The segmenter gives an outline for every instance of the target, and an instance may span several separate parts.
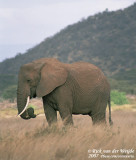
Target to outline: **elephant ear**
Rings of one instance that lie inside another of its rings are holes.
[[[53,91],[56,87],[63,85],[66,81],[67,77],[67,73],[66,69],[61,66],[57,64],[56,65],[50,64],[46,64],[41,70],[41,78],[37,87],[36,91],[37,97],[42,97],[48,94]]]

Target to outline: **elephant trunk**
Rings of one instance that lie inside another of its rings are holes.
[[[27,100],[27,102],[24,108],[21,112],[21,114],[20,112],[18,116],[22,115],[26,110],[28,106],[30,98],[28,95]]]
[[[26,104],[24,108],[18,115],[19,116],[20,116],[25,119],[29,119],[28,118],[26,115],[27,114],[26,111],[27,108],[29,103],[30,97],[28,95]],[[25,117],[24,115],[25,112]]]
[[[29,108],[27,109],[29,103],[30,97],[31,96],[25,96],[25,98],[21,98],[23,97],[21,93],[20,95],[18,91],[17,96],[17,104],[18,112],[18,116],[22,116],[20,117],[26,120],[31,118],[35,118],[36,116],[34,113],[34,109],[33,108]]]

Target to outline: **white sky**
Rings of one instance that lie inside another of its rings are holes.
[[[23,53],[23,52],[44,40],[45,38],[53,35],[68,25],[76,22],[80,20],[96,13],[101,12],[108,8],[109,11],[113,10],[122,9],[127,7],[133,4],[136,0],[21,0],[23,1],[15,0],[0,0],[0,62],[6,58],[14,56],[19,52]]]

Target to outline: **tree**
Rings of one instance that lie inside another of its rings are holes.
[[[16,93],[17,87],[16,85],[11,85],[13,86],[10,86],[4,90],[4,93],[3,91],[2,97],[7,100],[10,100],[11,102],[15,102],[14,101],[16,97]]]

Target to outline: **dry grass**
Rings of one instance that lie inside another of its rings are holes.
[[[19,118],[14,117],[6,118],[0,118],[0,160],[61,160],[88,160],[88,150],[95,149],[102,149],[102,150],[106,149],[110,150],[115,149],[136,149],[136,112],[129,110],[114,110],[112,113],[112,118],[114,121],[114,125],[110,128],[107,124],[107,127],[101,126],[92,126],[92,122],[90,116],[74,116],[74,127],[67,128],[63,128],[61,120],[59,119],[58,126],[54,126],[51,128],[48,127],[46,120],[44,116],[39,116],[35,119],[33,119],[26,121]],[[105,158],[94,158],[97,160]],[[111,158],[117,160],[117,158]],[[136,160],[136,154],[135,157]]]
[[[17,107],[15,106],[17,106],[16,102],[14,103],[12,103],[8,101],[2,101],[4,102],[0,102],[0,118],[7,118],[16,117],[16,116],[18,112],[17,111]],[[43,106],[42,104],[42,100],[39,98],[35,99],[32,99],[30,105],[35,106],[36,106],[36,108],[35,113],[38,114],[42,114],[40,113],[44,114]]]

